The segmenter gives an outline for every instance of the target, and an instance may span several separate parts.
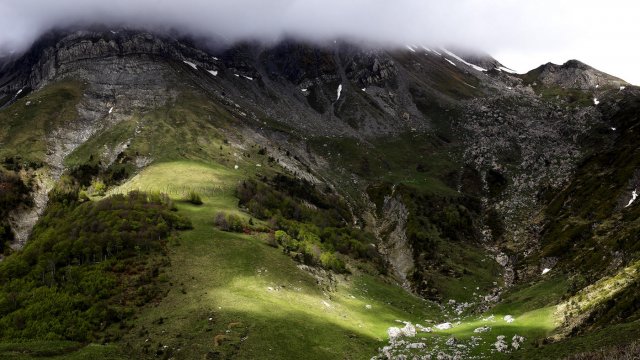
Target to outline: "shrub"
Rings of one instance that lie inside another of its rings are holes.
[[[335,272],[342,273],[346,272],[346,267],[344,261],[337,257],[335,253],[327,252],[323,252],[320,256],[320,263],[324,268],[335,271]]]
[[[214,222],[215,226],[224,231],[229,231],[229,226],[226,215],[222,212],[218,212],[214,218]]]
[[[99,179],[96,179],[92,181],[91,186],[93,193],[99,196],[103,196],[104,195],[106,190],[106,186],[104,182]]]
[[[190,190],[187,196],[187,201],[192,204],[197,205],[201,205],[203,204],[200,194],[193,190]]]
[[[226,214],[222,212],[218,212],[214,219],[215,226],[224,231],[231,232],[242,232],[246,227],[244,222],[240,216],[233,214]]]
[[[257,235],[258,239],[259,239],[264,242],[269,246],[274,248],[278,248],[279,245],[275,238],[274,233],[270,232],[268,233],[261,233]]]

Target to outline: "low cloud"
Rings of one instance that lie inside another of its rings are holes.
[[[45,31],[57,26],[98,23],[153,28],[173,28],[197,35],[222,37],[230,42],[245,39],[276,40],[285,36],[296,36],[311,40],[328,40],[340,38],[384,44],[406,44],[451,45],[480,50],[496,55],[504,63],[522,71],[551,60],[561,62],[571,58],[578,58],[604,70],[640,84],[640,72],[635,64],[640,63],[640,50],[634,43],[640,32],[635,23],[640,7],[633,2],[624,0],[610,0],[605,3],[593,0],[545,0],[531,1],[509,0],[467,0],[445,1],[413,0],[233,0],[225,1],[199,0],[21,0],[0,0],[0,48],[20,50],[30,44]]]

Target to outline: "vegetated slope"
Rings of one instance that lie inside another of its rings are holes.
[[[588,173],[586,166],[615,146],[615,112],[632,114],[633,89],[620,90],[618,80],[582,65],[566,64],[559,80],[541,71],[519,77],[502,70],[496,60],[422,47],[391,51],[365,49],[342,42],[320,46],[288,41],[272,46],[250,43],[203,50],[179,38],[121,29],[57,33],[39,42],[22,59],[1,66],[3,166],[20,172],[21,181],[33,188],[33,217],[24,216],[29,201],[12,210],[11,228],[24,240],[29,235],[29,219],[35,221],[47,205],[47,194],[66,172],[82,190],[83,198],[96,201],[106,194],[134,190],[166,192],[195,226],[170,247],[169,291],[156,307],[143,307],[122,341],[124,351],[142,356],[280,358],[290,355],[342,358],[351,351],[353,358],[371,356],[386,343],[386,330],[398,319],[414,323],[460,321],[453,329],[418,335],[427,350],[391,348],[395,353],[430,353],[439,348],[454,356],[459,340],[470,349],[467,355],[501,356],[491,350],[498,334],[528,338],[521,346],[528,352],[554,329],[554,305],[605,275],[614,275],[634,260],[627,254],[606,269],[594,255],[592,275],[582,282],[571,271],[585,255],[559,260],[552,252],[576,239],[562,221],[583,225],[585,215],[565,215],[560,199]],[[622,223],[618,235],[627,251],[632,227]],[[624,183],[630,174],[621,163],[610,166]],[[396,282],[411,292],[447,305],[424,302],[397,287]],[[479,335],[472,331],[483,325],[495,329]],[[501,319],[508,314],[517,318],[514,324]],[[575,79],[582,85],[568,88],[566,82]],[[88,346],[76,354],[98,350]],[[626,304],[623,314],[635,314]],[[611,319],[616,310],[598,319]]]

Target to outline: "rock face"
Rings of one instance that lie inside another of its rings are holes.
[[[383,254],[390,263],[397,278],[400,279],[404,287],[410,289],[410,284],[407,276],[413,271],[415,266],[413,258],[413,251],[405,233],[408,213],[406,206],[402,203],[400,199],[392,194],[392,195],[385,198],[381,216],[376,227],[377,235],[381,240],[380,253]],[[387,234],[385,238],[383,234]]]
[[[548,63],[530,72],[530,75],[534,73],[539,74],[536,81],[547,86],[556,86],[568,89],[572,89],[589,90],[598,87],[618,88],[621,86],[628,86],[629,84],[623,80],[597,70],[577,60],[570,60],[560,66],[552,63]]]

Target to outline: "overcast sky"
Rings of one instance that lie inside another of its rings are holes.
[[[271,41],[286,34],[321,40],[343,37],[384,43],[437,45],[446,44],[478,49],[491,54],[504,64],[520,72],[527,71],[549,61],[559,63],[575,58],[635,84],[640,84],[640,2],[631,0],[349,0],[59,0],[0,0],[0,48],[19,49],[29,44],[44,31],[54,26],[61,26],[79,21],[108,23],[119,22],[135,26],[157,26],[174,27],[202,35],[216,34],[231,40],[260,37]]]

